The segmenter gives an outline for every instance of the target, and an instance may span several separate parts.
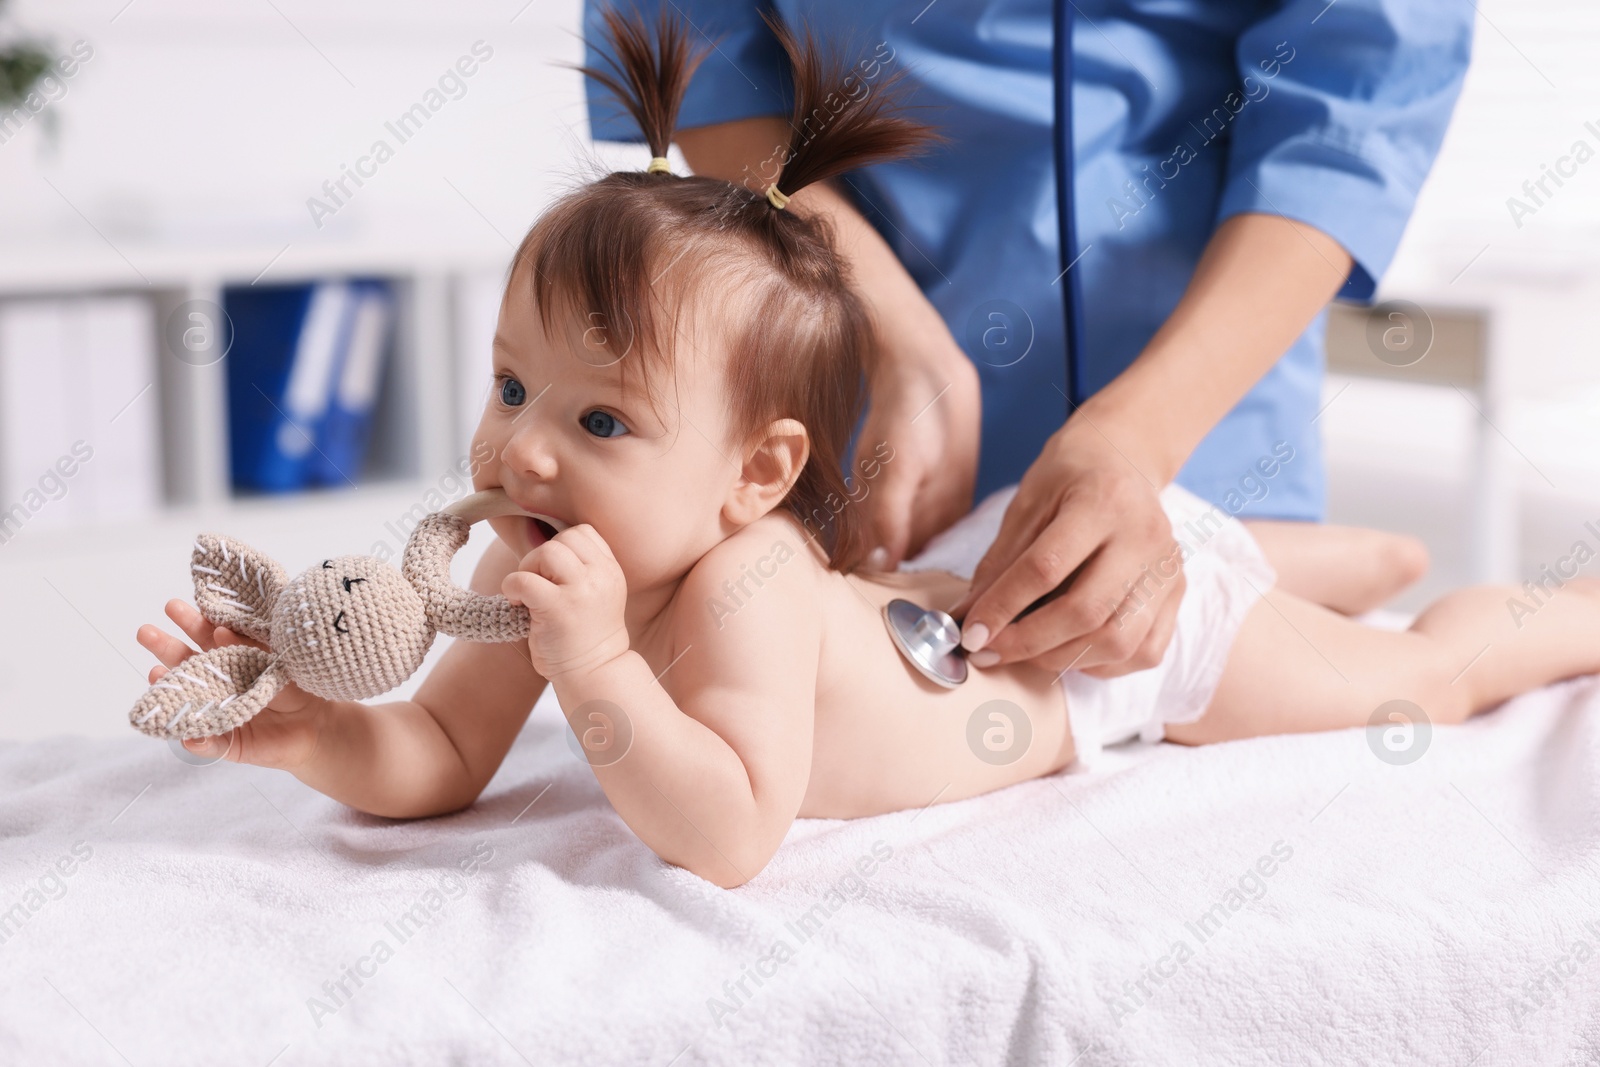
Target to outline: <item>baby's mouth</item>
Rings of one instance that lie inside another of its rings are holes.
[[[570,527],[568,523],[553,517],[535,513],[530,513],[528,517],[531,539],[535,547],[553,539],[560,532]]]

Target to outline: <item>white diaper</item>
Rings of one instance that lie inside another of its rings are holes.
[[[1231,646],[1247,612],[1276,581],[1277,575],[1246,528],[1227,512],[1174,483],[1162,490],[1160,500],[1182,550],[1186,589],[1179,608],[1173,637],[1161,662],[1155,667],[1103,680],[1072,669],[1061,676],[1078,763],[1086,768],[1098,757],[1103,746],[1137,738],[1152,743],[1164,739],[1164,725],[1195,722],[1203,715],[1219,682]],[[918,557],[901,565],[903,570],[939,569],[970,578],[974,567],[997,535],[1004,512],[1018,489],[1015,485],[993,492],[969,515],[932,540]],[[1155,589],[1154,577],[1143,588]]]

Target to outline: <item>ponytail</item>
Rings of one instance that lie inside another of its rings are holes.
[[[665,5],[660,10],[652,46],[649,32],[638,10],[626,17],[610,6],[601,11],[605,26],[605,35],[620,63],[604,52],[603,57],[621,79],[589,66],[575,66],[576,70],[592,78],[611,91],[636,122],[654,157],[666,157],[681,104],[693,73],[711,49],[710,45],[691,52],[686,22],[670,16]]]
[[[866,83],[839,47],[820,48],[808,25],[801,41],[777,14],[763,10],[762,16],[789,58],[793,87],[790,142],[785,147],[783,169],[775,184],[783,200],[809,185],[870,164],[913,156],[931,143],[948,141],[929,126],[905,116],[901,83],[907,72],[903,67],[894,71],[857,101],[845,91],[851,82]],[[829,106],[844,93],[843,107]]]
[[[555,337],[564,311],[604,325],[622,324],[629,342],[619,370],[649,376],[654,365],[672,366],[677,312],[686,304],[715,319],[716,333],[728,353],[724,375],[731,413],[729,433],[745,441],[780,417],[800,420],[811,440],[810,456],[781,505],[825,548],[831,568],[848,574],[865,556],[864,522],[856,503],[866,494],[845,476],[848,444],[861,412],[877,349],[874,322],[824,215],[784,209],[788,198],[806,187],[869,164],[904,158],[943,136],[903,114],[901,72],[866,75],[844,59],[842,48],[820,48],[810,31],[797,38],[776,15],[762,13],[790,60],[794,93],[788,144],[776,146],[780,172],[760,189],[706,176],[675,176],[670,182],[643,170],[612,172],[560,198],[531,228],[516,255],[528,278],[546,337]],[[651,171],[662,169],[689,79],[712,46],[692,51],[686,21],[663,8],[653,32],[638,11],[625,15],[604,9],[604,32],[618,61],[606,57],[616,76],[590,67],[575,67],[610,90],[636,121],[654,156]]]

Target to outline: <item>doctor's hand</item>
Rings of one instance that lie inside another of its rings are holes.
[[[972,510],[982,420],[978,373],[931,304],[913,287],[874,294],[879,341],[878,360],[869,384],[870,407],[858,441],[852,472],[852,496],[863,510],[870,552],[866,564],[870,568],[891,570],[920,551],[929,539]],[[874,287],[863,279],[862,289]]]
[[[1024,476],[1005,514],[996,540],[976,567],[970,591],[950,612],[960,620],[969,661],[978,668],[1026,660],[1057,673],[1070,668],[1106,678],[1158,665],[1171,639],[1185,585],[1180,551],[1155,486],[1088,421],[1076,413],[1052,438]],[[1070,577],[1072,581],[1062,594],[1016,622],[1016,615]]]

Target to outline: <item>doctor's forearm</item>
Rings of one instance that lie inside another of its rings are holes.
[[[1333,238],[1312,226],[1280,216],[1250,213],[1231,216],[1214,233],[1180,302],[1137,359],[1120,375],[1082,405],[1085,417],[1150,479],[1168,484],[1203,438],[1274,364],[1341,287],[1351,268],[1352,258]]]

